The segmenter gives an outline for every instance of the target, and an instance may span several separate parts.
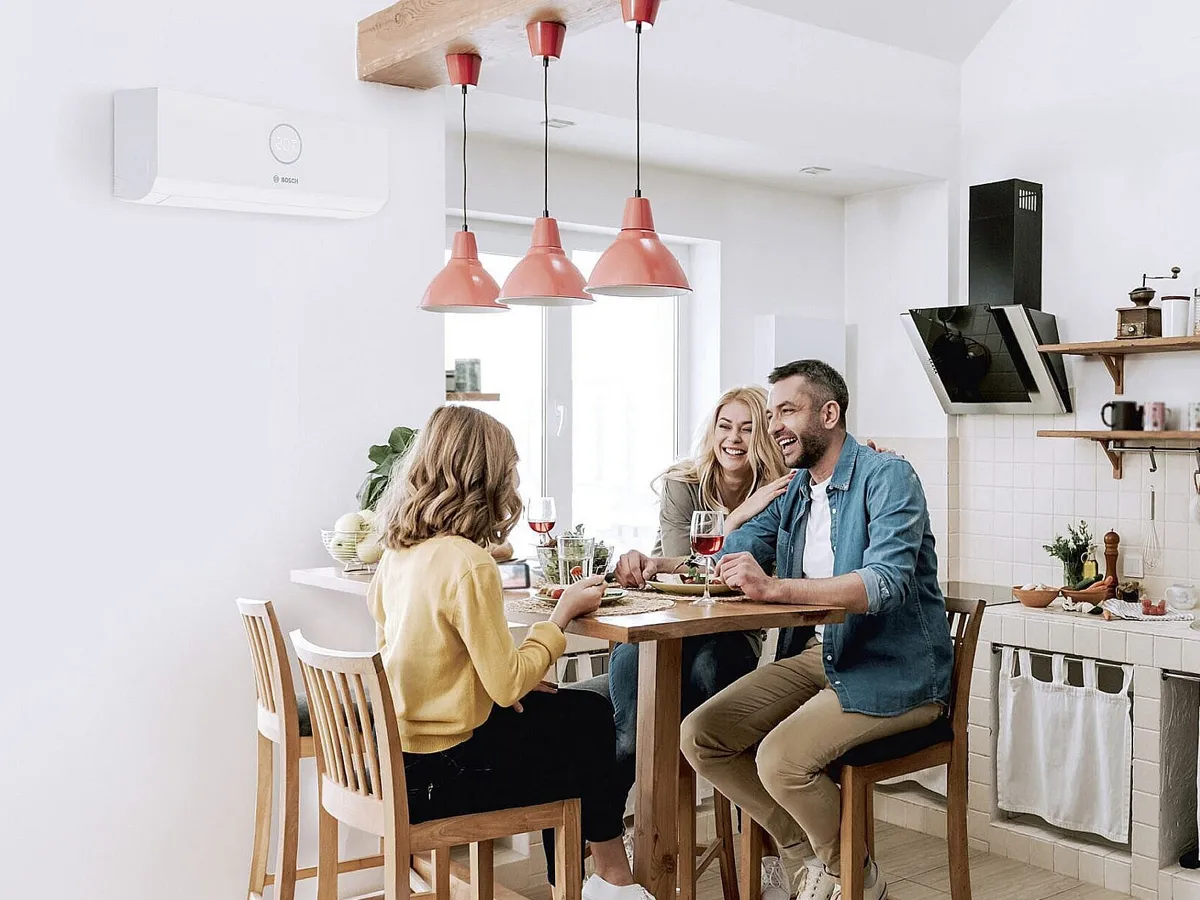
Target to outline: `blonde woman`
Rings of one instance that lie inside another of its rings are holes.
[[[765,508],[786,490],[793,473],[786,468],[779,448],[767,433],[766,392],[756,386],[729,389],[718,401],[699,440],[694,456],[670,467],[660,478],[660,532],[653,556],[690,556],[690,523],[693,510],[721,510],[727,512],[727,530],[733,530]],[[684,639],[683,646],[682,714],[686,715],[737,679],[755,669],[763,645],[760,631],[718,634]],[[617,761],[624,800],[635,779],[638,649],[636,644],[618,644],[612,652],[607,687],[613,706],[617,738]]]
[[[549,621],[533,626],[524,642],[515,648],[504,616],[501,578],[487,547],[503,543],[521,515],[516,450],[510,431],[486,413],[468,407],[444,407],[432,414],[400,472],[392,480],[378,511],[385,551],[368,593],[369,608],[377,623],[378,644],[397,708],[412,822],[580,797],[583,837],[590,842],[596,872],[583,887],[584,900],[646,900],[649,896],[634,880],[622,845],[624,799],[619,794],[612,709],[603,699],[586,692],[554,692],[540,678],[565,650],[564,629],[573,618],[597,609],[604,589],[599,575],[567,588]],[[553,832],[545,835],[547,861],[553,883]],[[546,751],[569,741],[570,752]]]

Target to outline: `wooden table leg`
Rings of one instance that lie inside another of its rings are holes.
[[[679,766],[682,640],[676,639],[641,643],[639,647],[638,702],[634,855],[636,880],[658,900],[673,900],[676,887],[675,873],[678,850],[677,786]]]

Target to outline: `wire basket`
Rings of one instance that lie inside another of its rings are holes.
[[[368,535],[367,531],[345,532],[322,530],[322,540],[326,550],[334,561],[341,564],[344,574],[372,572],[375,567],[362,562],[359,558],[357,552],[358,546]]]

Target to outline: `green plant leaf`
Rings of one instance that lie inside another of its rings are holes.
[[[374,445],[370,447],[368,454],[370,461],[377,464],[382,462],[394,453],[390,445],[386,444],[384,445]]]
[[[400,454],[394,453],[389,450],[388,455],[382,460],[368,473],[374,475],[390,476],[394,464],[400,458]]]
[[[393,429],[389,437],[389,444],[393,451],[397,453],[404,453],[408,448],[416,434],[414,430],[403,426],[399,426]]]

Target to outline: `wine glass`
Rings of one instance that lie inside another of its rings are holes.
[[[704,556],[706,561],[704,592],[702,598],[695,600],[693,605],[711,605],[716,602],[710,596],[709,585],[712,575],[712,556],[720,551],[724,542],[724,513],[719,511],[709,511],[697,510],[692,513],[690,532],[691,546],[693,553]]]
[[[532,530],[541,536],[539,544],[547,547],[551,542],[548,534],[553,528],[556,522],[556,510],[554,497],[533,497],[528,500],[526,511],[527,522]]]

